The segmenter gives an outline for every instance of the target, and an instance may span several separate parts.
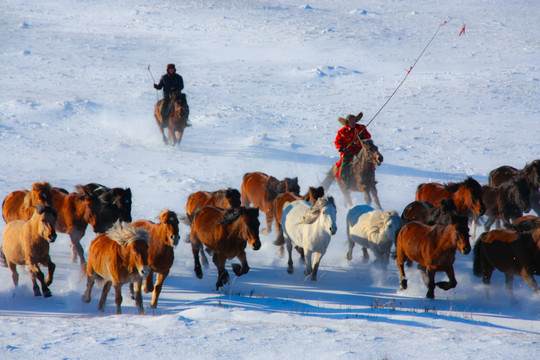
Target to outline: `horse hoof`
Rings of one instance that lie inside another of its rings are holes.
[[[293,274],[294,270],[292,267],[291,268],[287,268],[287,273],[289,274]]]
[[[43,296],[46,298],[53,296],[51,295],[53,294],[49,291],[47,291],[43,293]]]
[[[236,276],[238,276],[242,275],[241,272],[241,266],[238,264],[231,264],[231,266]]]
[[[428,291],[427,295],[426,293],[426,298],[433,299],[434,299],[434,292],[430,292]]]
[[[402,281],[401,279],[400,285],[400,289],[402,290],[406,290],[408,286],[407,279],[403,279]]]

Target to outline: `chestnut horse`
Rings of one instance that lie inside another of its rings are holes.
[[[194,261],[194,268],[197,278],[201,279],[203,275],[199,258],[200,246],[205,246],[214,252],[213,261],[218,270],[218,280],[216,284],[216,291],[229,281],[229,275],[225,267],[226,260],[237,256],[242,265],[232,264],[233,271],[238,276],[245,274],[249,271],[245,250],[247,242],[251,245],[253,250],[259,250],[261,246],[259,235],[259,224],[258,216],[260,211],[256,208],[249,208],[241,207],[235,210],[231,209],[226,210],[211,206],[205,206],[196,211],[193,215],[190,236]]]
[[[523,177],[526,179],[530,192],[530,202],[532,209],[537,213],[535,214],[540,215],[540,160],[535,160],[530,163],[526,164],[524,168],[520,170],[510,166],[502,166],[489,172],[489,186],[499,186],[510,179],[515,178]]]
[[[30,274],[33,284],[34,296],[41,296],[42,294],[35,278],[40,281],[42,293],[44,297],[49,297],[52,295],[48,286],[52,284],[54,271],[56,266],[51,260],[49,253],[49,244],[55,241],[57,235],[55,231],[55,223],[57,216],[56,212],[51,206],[37,205],[32,215],[28,221],[22,220],[14,220],[8,223],[3,229],[2,246],[1,250],[2,262],[10,268],[14,285],[18,287],[19,276],[16,269],[16,265],[27,265],[30,270]],[[46,279],[39,267],[39,263],[48,267],[48,275]]]
[[[88,261],[82,268],[87,277],[87,287],[82,299],[85,303],[90,302],[92,287],[97,279],[103,279],[104,283],[100,301],[98,305],[98,310],[103,312],[109,289],[113,286],[115,290],[116,313],[120,315],[122,299],[121,288],[124,283],[133,283],[134,287],[136,306],[140,315],[144,313],[141,289],[143,278],[149,274],[150,270],[148,263],[148,251],[149,233],[145,230],[136,227],[130,224],[121,225],[118,220],[106,234],[100,234],[90,243]]]
[[[262,230],[263,235],[270,232],[274,216],[274,210],[275,200],[278,195],[287,192],[299,196],[300,190],[297,177],[293,178],[286,178],[281,181],[272,176],[259,172],[251,172],[244,175],[241,187],[241,197],[243,206],[248,206],[251,204],[264,212],[266,219],[266,229]]]
[[[351,192],[363,192],[366,204],[371,205],[373,199],[378,209],[382,209],[380,204],[376,187],[375,172],[376,166],[380,166],[383,161],[383,157],[376,146],[371,139],[362,140],[362,150],[357,154],[353,156],[350,165],[350,170],[352,175],[350,184],[345,184],[341,179],[335,178],[338,170],[335,164],[327,174],[322,184],[326,192],[335,180],[343,194],[346,207],[352,207]]]
[[[407,289],[407,280],[404,269],[404,263],[409,259],[419,263],[423,279],[428,288],[426,298],[434,298],[435,285],[446,291],[457,286],[453,266],[455,259],[456,248],[465,255],[470,252],[469,232],[467,216],[453,215],[451,224],[447,225],[437,224],[431,226],[417,222],[410,222],[404,225],[399,232],[397,239],[397,263],[400,275],[400,286],[402,290]],[[447,273],[449,281],[435,282],[435,274],[438,270]]]
[[[305,195],[301,196],[298,196],[292,193],[287,192],[277,196],[273,208],[273,216],[276,223],[276,227],[277,237],[273,244],[280,247],[280,253],[282,252],[282,248],[285,243],[285,240],[283,236],[283,231],[281,223],[282,213],[285,206],[294,201],[299,200],[303,200],[308,202],[313,205],[317,200],[325,195],[323,186],[316,187],[309,187]]]
[[[163,99],[160,100],[155,104],[154,115],[165,145],[167,145],[169,141],[164,133],[164,129],[168,128],[169,135],[172,146],[178,145],[181,141],[185,128],[190,126],[188,121],[189,111],[189,107],[186,99],[186,95],[182,93],[172,92],[170,96],[169,105],[169,115],[168,119],[162,119],[162,115],[160,110]],[[176,133],[179,133],[178,137],[176,137]]]
[[[426,201],[415,201],[408,204],[404,209],[401,216],[402,220],[405,222],[417,221],[425,224],[432,225],[436,223],[443,224],[448,224],[452,215],[456,214],[457,210],[454,201],[451,199],[442,199],[437,207]]]
[[[495,230],[481,234],[474,247],[473,274],[478,277],[482,277],[484,284],[489,285],[491,280],[492,273],[496,269],[504,273],[506,289],[510,298],[511,302],[516,303],[513,293],[513,279],[515,275],[520,275],[536,294],[540,294],[540,289],[533,275],[540,275],[540,229],[537,228],[531,231],[523,232],[508,229],[500,230]],[[489,297],[488,289],[486,287],[486,295]]]
[[[142,284],[142,290],[146,293],[153,292],[150,308],[157,308],[157,304],[164,280],[168,275],[174,261],[174,248],[178,243],[180,238],[179,233],[179,221],[175,212],[168,210],[163,210],[158,217],[159,223],[157,224],[147,220],[138,220],[132,223],[135,227],[141,228],[148,231],[150,235],[148,255],[148,263],[150,267],[150,273],[147,275]],[[157,272],[155,285],[154,287],[153,272]],[[133,287],[129,286],[133,296]]]
[[[212,192],[204,191],[200,191],[190,194],[188,197],[186,205],[186,214],[190,223],[193,218],[193,213],[199,208],[206,206],[213,206],[225,209],[238,209],[241,205],[241,199],[240,192],[235,189],[229,188]]]
[[[26,190],[18,190],[11,193],[6,196],[2,204],[2,214],[5,221],[7,223],[14,220],[28,220],[32,215],[34,211],[34,207],[38,205],[47,205],[52,206],[52,202],[51,185],[47,182],[43,181],[41,182],[35,182],[32,186],[30,191]]]
[[[522,216],[524,212],[529,212],[531,208],[530,203],[530,191],[526,179],[522,178],[512,178],[499,186],[492,186],[486,185],[482,186],[482,196],[486,209],[485,216],[489,217],[484,226],[484,231],[489,231],[493,223],[501,221],[505,227],[509,227],[513,221]]]

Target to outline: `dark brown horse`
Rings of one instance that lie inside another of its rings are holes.
[[[131,222],[132,194],[130,188],[123,188],[117,187],[113,188],[109,188],[103,185],[94,183],[90,183],[81,187],[86,191],[91,192],[98,197],[102,204],[102,208],[100,211],[100,217],[102,222],[111,226],[119,219],[125,222]]]
[[[451,219],[451,215],[455,215],[457,211],[454,201],[451,199],[442,199],[437,207],[433,206],[431,203],[424,201],[416,201],[412,202],[405,207],[400,218],[405,222],[417,221],[425,224],[432,225],[436,223],[443,224],[448,224]]]
[[[210,206],[206,206],[196,211],[193,217],[190,236],[194,261],[194,270],[199,280],[203,276],[199,256],[200,248],[202,244],[214,252],[213,261],[218,270],[218,280],[216,284],[216,290],[228,282],[229,275],[225,267],[226,260],[236,257],[240,260],[241,266],[237,264],[232,264],[233,271],[238,277],[249,272],[245,249],[248,242],[254,250],[259,250],[261,246],[259,235],[259,210],[255,208],[248,208],[242,207],[235,210],[225,210]]]
[[[2,239],[1,258],[2,262],[10,268],[14,285],[18,287],[19,276],[16,269],[16,265],[27,265],[30,270],[30,274],[33,284],[33,289],[35,296],[41,296],[42,294],[36,280],[39,280],[44,297],[50,297],[52,294],[48,287],[52,283],[55,265],[51,260],[49,253],[49,243],[54,242],[56,238],[55,223],[57,215],[55,210],[51,206],[37,205],[32,215],[28,221],[24,220],[14,220],[10,222],[4,227]],[[46,279],[39,267],[39,263],[48,267],[48,275]]]
[[[229,188],[212,192],[204,191],[200,191],[190,194],[188,197],[186,205],[186,212],[189,222],[192,222],[193,214],[198,208],[205,206],[213,206],[225,209],[238,209],[241,205],[241,199],[240,192],[235,189]]]
[[[171,145],[172,146],[178,145],[181,141],[185,128],[190,126],[189,121],[188,123],[189,109],[185,94],[181,93],[171,92],[169,104],[169,115],[168,119],[162,119],[162,115],[160,110],[163,99],[159,100],[158,101],[155,106],[154,115],[164,143],[168,145],[169,141],[164,133],[164,128],[168,129]],[[178,138],[176,135],[178,132]]]
[[[298,196],[292,193],[287,192],[277,196],[273,208],[273,216],[275,220],[276,229],[277,237],[273,244],[280,247],[280,255],[282,250],[282,246],[285,244],[285,240],[283,236],[283,231],[281,222],[283,210],[286,205],[294,201],[299,200],[304,200],[314,205],[317,200],[325,195],[323,186],[316,187],[309,187],[307,192],[302,196]]]
[[[506,289],[512,302],[516,303],[513,293],[513,279],[515,275],[520,275],[536,294],[540,294],[540,289],[533,275],[540,275],[540,229],[536,228],[535,230],[523,232],[508,229],[498,230],[482,233],[475,244],[474,251],[473,272],[475,276],[482,277],[484,284],[489,285],[491,280],[492,273],[496,269],[504,273],[505,279]],[[486,287],[486,294],[489,295]]]
[[[143,278],[149,274],[150,270],[148,263],[148,251],[149,233],[145,230],[136,227],[130,224],[121,225],[119,221],[105,234],[100,234],[90,243],[88,261],[82,269],[85,273],[87,278],[87,287],[82,299],[86,303],[90,302],[92,287],[97,279],[103,279],[104,283],[98,310],[103,311],[109,290],[113,286],[115,290],[116,313],[120,315],[122,299],[121,288],[124,283],[133,283],[136,303],[139,314],[144,314],[141,289]]]
[[[148,263],[151,269],[142,284],[142,288],[145,293],[153,292],[152,299],[150,305],[151,308],[157,308],[158,299],[162,288],[163,283],[169,273],[174,261],[174,247],[178,244],[179,238],[179,221],[175,212],[168,210],[163,210],[158,218],[159,222],[157,224],[147,220],[139,220],[132,223],[136,227],[141,228],[149,232],[150,236],[148,255]],[[154,287],[153,275],[156,271],[156,282]],[[134,296],[133,287],[129,287]]]
[[[28,220],[33,214],[35,206],[40,205],[45,205],[52,206],[52,202],[51,185],[47,182],[43,181],[32,184],[30,191],[26,190],[17,190],[7,195],[2,204],[2,214],[5,221],[7,223],[14,220]]]
[[[502,166],[491,171],[489,175],[489,186],[499,186],[510,179],[522,177],[526,179],[530,192],[530,200],[531,208],[540,216],[540,160],[535,160],[530,163],[526,164],[524,168],[520,170],[510,166]]]
[[[419,264],[424,282],[428,286],[427,298],[434,298],[435,285],[446,291],[457,286],[457,282],[454,272],[453,265],[455,258],[456,248],[463,254],[469,254],[471,247],[469,240],[469,231],[467,217],[463,216],[453,215],[451,225],[436,224],[431,226],[417,222],[410,222],[404,225],[399,232],[397,239],[397,263],[400,274],[400,285],[401,289],[407,289],[407,281],[404,269],[404,263],[409,259]],[[435,282],[435,272],[444,271],[447,275],[450,281],[445,281]]]
[[[362,149],[358,154],[354,156],[350,163],[351,181],[348,185],[341,180],[335,177],[339,169],[334,165],[327,174],[322,184],[326,192],[335,180],[344,196],[345,206],[350,208],[353,204],[350,196],[351,192],[363,192],[366,204],[370,205],[373,199],[377,208],[382,209],[380,204],[376,187],[375,172],[376,166],[380,166],[383,161],[383,157],[376,146],[371,139],[362,140],[363,145]]]
[[[482,186],[482,196],[486,209],[485,214],[488,218],[484,226],[484,231],[489,231],[493,223],[501,221],[505,227],[509,227],[514,220],[522,216],[524,212],[529,212],[531,208],[530,203],[530,191],[527,182],[524,178],[512,178],[498,186],[492,186],[486,185]]]
[[[261,233],[266,234],[270,232],[274,216],[274,210],[275,200],[278,195],[287,192],[293,193],[294,195],[299,196],[300,190],[297,177],[293,178],[286,178],[281,181],[272,176],[259,172],[252,172],[244,175],[241,187],[241,197],[243,206],[248,206],[251,204],[264,212],[266,219],[266,228]]]

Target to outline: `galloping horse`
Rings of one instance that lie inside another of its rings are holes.
[[[473,274],[478,277],[482,277],[484,284],[489,285],[493,271],[496,269],[504,273],[505,277],[506,290],[512,302],[516,303],[513,293],[513,279],[515,275],[520,275],[536,294],[540,294],[540,289],[533,275],[540,275],[540,229],[536,228],[535,230],[524,232],[506,229],[502,230],[494,230],[481,234],[474,247]],[[486,295],[489,296],[488,290],[486,287]]]
[[[54,242],[56,238],[55,223],[57,215],[55,210],[51,206],[37,205],[32,215],[28,221],[22,220],[14,220],[8,223],[3,230],[2,245],[0,254],[5,265],[10,268],[14,285],[18,286],[19,276],[16,269],[16,265],[27,265],[30,270],[30,274],[33,284],[34,296],[41,296],[42,294],[36,281],[36,277],[40,282],[44,298],[52,295],[48,287],[52,283],[54,271],[56,266],[51,260],[49,253],[49,243]],[[39,267],[39,263],[48,266],[48,275],[46,279]]]
[[[374,209],[367,205],[358,205],[349,210],[346,221],[347,227],[347,236],[348,250],[346,256],[346,260],[352,260],[352,255],[353,249],[356,243],[362,246],[363,256],[363,263],[369,262],[369,256],[367,250],[368,248],[375,254],[376,262],[381,268],[386,269],[389,262],[390,251],[395,242],[397,234],[402,225],[402,221],[396,211],[392,210],[382,211],[384,210]]]
[[[438,206],[443,199],[451,199],[454,201],[458,214],[472,218],[473,222],[471,226],[472,230],[472,238],[475,239],[476,229],[476,223],[479,217],[485,213],[485,206],[482,197],[482,188],[480,184],[470,176],[463,181],[458,183],[449,183],[445,185],[437,183],[427,183],[419,185],[416,194],[415,201],[426,201],[430,203],[434,206]]]
[[[456,214],[457,210],[454,201],[451,199],[442,199],[437,207],[433,206],[431,203],[424,201],[414,201],[408,204],[404,209],[401,216],[402,220],[405,222],[417,221],[425,224],[432,225],[436,223],[443,224],[448,224],[452,214]]]
[[[91,299],[91,292],[96,279],[103,279],[104,281],[101,297],[98,307],[98,311],[103,311],[109,290],[113,286],[115,290],[116,313],[120,315],[122,299],[121,288],[124,283],[131,282],[134,286],[136,306],[140,315],[144,313],[141,290],[142,279],[148,275],[150,271],[148,264],[148,251],[149,233],[145,230],[136,227],[130,224],[121,225],[119,221],[105,234],[100,234],[90,243],[88,261],[82,268],[87,277],[87,287],[82,299],[87,304]]]
[[[26,190],[18,190],[11,193],[6,196],[2,204],[2,214],[5,221],[7,223],[14,220],[28,220],[32,215],[34,211],[34,207],[38,205],[47,205],[52,206],[52,202],[51,185],[47,182],[43,181],[41,182],[35,182],[32,186],[30,191]]]
[[[287,192],[293,193],[294,195],[299,196],[300,190],[297,177],[293,178],[286,178],[281,181],[272,176],[259,172],[252,172],[244,175],[241,187],[241,197],[243,206],[248,206],[251,204],[264,212],[266,219],[266,229],[262,230],[263,235],[270,232],[273,220],[275,200],[278,195]]]
[[[194,270],[198,279],[203,277],[199,255],[202,244],[214,252],[213,261],[218,270],[218,280],[216,284],[216,290],[228,282],[230,276],[225,268],[226,260],[237,256],[242,265],[232,264],[233,270],[238,277],[249,272],[245,249],[248,242],[254,250],[259,250],[261,246],[259,235],[259,210],[254,208],[224,209],[211,206],[205,206],[196,211],[193,217],[190,236],[194,261]]]
[[[85,191],[89,191],[96,195],[102,203],[102,208],[100,212],[100,217],[103,222],[110,224],[109,227],[113,225],[118,219],[125,222],[131,222],[132,194],[130,188],[121,188],[117,187],[113,188],[109,188],[103,185],[94,183],[90,183],[82,187]]]
[[[283,193],[277,196],[273,208],[273,216],[276,223],[276,227],[277,237],[273,244],[280,247],[280,254],[285,241],[283,235],[283,231],[281,222],[283,210],[287,204],[297,200],[304,200],[312,204],[314,204],[320,197],[324,196],[324,188],[321,186],[316,188],[314,187],[309,187],[305,195],[299,196],[289,192]]]
[[[304,273],[307,277],[311,273],[311,280],[316,282],[320,260],[325,253],[330,242],[331,236],[335,234],[337,230],[336,219],[336,209],[333,197],[322,196],[312,205],[304,200],[297,200],[287,205],[283,211],[282,218],[283,233],[289,255],[287,273],[293,274],[292,247],[292,241],[302,250],[301,255],[305,255],[305,269]],[[313,252],[314,253],[313,266],[311,259]]]
[[[530,203],[533,210],[540,216],[540,160],[535,160],[530,163],[526,164],[524,168],[520,170],[510,166],[502,166],[489,172],[489,186],[499,186],[510,179],[515,178],[524,177],[527,181],[530,192]]]
[[[375,172],[376,166],[380,166],[383,161],[383,157],[376,146],[371,139],[362,140],[362,150],[352,158],[350,165],[350,170],[352,175],[350,184],[345,184],[341,179],[337,179],[336,175],[338,171],[337,167],[334,165],[327,174],[322,184],[326,192],[333,182],[335,180],[344,196],[345,206],[352,207],[351,192],[363,192],[365,198],[366,204],[371,205],[372,199],[378,209],[382,209],[380,204],[376,187]]]
[[[168,128],[169,135],[172,146],[178,145],[181,141],[185,128],[190,126],[189,121],[188,123],[189,109],[185,94],[181,93],[172,92],[170,96],[169,107],[169,115],[168,119],[162,119],[161,111],[160,110],[163,99],[159,100],[155,105],[154,114],[159,129],[162,136],[163,142],[167,145],[169,141],[164,133],[164,129]],[[179,133],[178,137],[176,137],[176,133]]]
[[[178,245],[179,237],[179,222],[175,212],[168,210],[163,210],[158,217],[160,223],[156,224],[147,220],[139,220],[132,223],[133,226],[149,231],[150,238],[148,254],[148,263],[150,267],[150,272],[146,277],[142,284],[142,288],[145,293],[153,292],[152,299],[150,305],[151,308],[157,308],[157,304],[164,280],[168,275],[174,261],[174,246]],[[157,272],[155,287],[153,280],[153,272]],[[129,289],[133,292],[133,288],[131,285]]]
[[[453,215],[451,225],[446,225],[436,224],[431,226],[417,222],[410,222],[404,225],[399,232],[397,239],[397,263],[400,275],[400,287],[402,290],[407,289],[407,280],[404,269],[404,263],[409,259],[420,264],[423,279],[428,288],[426,298],[434,298],[435,285],[446,291],[457,286],[453,266],[455,259],[456,248],[465,255],[469,253],[471,249],[467,217],[458,215]],[[450,281],[442,281],[435,283],[435,273],[439,271],[444,271],[447,275]]]
[[[509,227],[513,221],[522,216],[524,212],[529,212],[531,208],[530,203],[530,191],[527,182],[524,178],[512,178],[499,186],[492,186],[486,185],[482,186],[482,196],[486,209],[485,215],[489,218],[484,225],[484,231],[489,231],[492,224],[501,221],[505,227]]]

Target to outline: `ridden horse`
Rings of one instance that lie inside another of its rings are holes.
[[[347,227],[347,236],[348,250],[346,256],[346,260],[352,260],[352,255],[353,249],[356,243],[362,246],[363,256],[363,263],[369,262],[369,256],[366,249],[370,249],[375,254],[376,262],[381,268],[386,269],[389,261],[390,251],[395,242],[397,234],[402,225],[402,221],[396,211],[392,210],[385,211],[377,209],[374,209],[367,205],[358,205],[349,210],[346,221]]]
[[[261,246],[259,235],[259,224],[258,216],[260,211],[256,208],[246,208],[242,206],[238,209],[223,209],[211,206],[206,206],[197,210],[193,215],[190,236],[194,261],[194,268],[197,278],[201,279],[203,275],[199,258],[200,246],[205,246],[214,252],[213,261],[218,270],[218,278],[216,285],[216,291],[228,282],[230,276],[225,268],[226,260],[236,257],[240,260],[241,266],[237,264],[232,264],[233,271],[238,276],[246,274],[249,270],[245,252],[246,244],[250,244],[253,250],[259,250]]]
[[[522,216],[524,212],[529,212],[531,208],[530,203],[530,191],[527,182],[524,178],[511,178],[506,182],[497,187],[486,185],[482,186],[482,196],[486,209],[485,216],[489,217],[484,226],[484,231],[489,231],[493,223],[501,221],[505,227],[509,227],[514,220]]]
[[[457,213],[457,210],[454,201],[451,199],[442,199],[437,207],[433,206],[431,203],[424,201],[414,201],[408,204],[404,209],[401,216],[402,220],[405,222],[417,221],[425,224],[432,225],[436,223],[443,224],[448,224],[451,216]]]
[[[164,133],[164,129],[168,128],[169,135],[172,146],[178,145],[181,141],[185,128],[190,126],[188,121],[189,109],[186,98],[186,95],[182,93],[172,92],[170,96],[169,105],[169,114],[168,119],[162,119],[162,115],[160,110],[163,99],[160,100],[155,104],[154,115],[165,145],[167,145],[169,141]],[[179,133],[178,137],[176,137],[176,133]]]
[[[455,258],[456,248],[465,255],[470,252],[469,231],[467,217],[453,214],[451,224],[447,225],[440,224],[428,225],[418,222],[410,222],[404,225],[398,233],[397,242],[397,264],[400,275],[400,288],[403,290],[407,289],[407,280],[404,269],[404,263],[409,259],[419,263],[423,279],[428,288],[426,298],[434,298],[435,285],[444,290],[448,290],[456,287],[457,283],[454,272],[453,265]],[[438,270],[447,273],[449,281],[442,281],[435,283],[435,274]]]
[[[109,227],[113,225],[118,219],[125,222],[131,222],[132,194],[130,188],[121,188],[117,187],[113,188],[109,188],[103,185],[94,183],[90,183],[82,187],[86,191],[90,191],[97,196],[102,203],[102,208],[100,212],[100,216],[103,222],[110,224]]]
[[[313,205],[303,200],[296,200],[285,207],[282,214],[282,220],[283,234],[285,239],[288,252],[288,264],[287,273],[293,274],[292,247],[293,242],[302,250],[301,255],[305,254],[305,269],[304,274],[307,276],[311,274],[311,280],[316,282],[320,260],[325,253],[330,242],[331,236],[335,234],[337,230],[336,219],[336,208],[333,197],[322,196]],[[314,253],[313,266],[310,258]]]
[[[508,229],[494,230],[481,234],[474,247],[473,274],[478,277],[482,277],[484,284],[489,285],[491,281],[492,272],[496,269],[504,273],[505,277],[505,286],[512,303],[516,302],[513,293],[513,279],[515,275],[520,275],[536,294],[540,294],[540,289],[533,275],[540,275],[540,229],[536,228],[535,230],[523,232]],[[486,287],[486,295],[489,297],[488,289]]]
[[[39,280],[44,297],[49,297],[52,295],[48,286],[52,284],[54,271],[56,266],[51,260],[49,253],[49,244],[55,241],[57,235],[55,231],[56,212],[51,206],[37,205],[34,212],[28,221],[22,220],[14,220],[10,222],[4,227],[2,240],[2,246],[0,254],[2,258],[2,262],[10,268],[14,285],[18,287],[19,276],[16,269],[16,265],[27,265],[30,271],[30,275],[33,283],[34,296],[41,296],[42,294],[36,280]],[[39,263],[48,266],[48,275],[46,279],[39,267]]]
[[[524,177],[527,181],[530,192],[530,202],[532,209],[537,213],[535,214],[540,215],[540,160],[535,160],[530,163],[526,164],[524,168],[520,170],[510,166],[502,166],[490,172],[488,182],[490,186],[499,186],[510,179],[515,178]]]
[[[35,182],[32,186],[30,191],[26,190],[18,190],[11,193],[6,196],[2,204],[2,214],[5,221],[7,223],[14,220],[28,220],[32,215],[34,211],[34,207],[38,205],[47,205],[52,206],[52,202],[51,185],[47,182],[43,181],[41,182]]]
[[[371,205],[373,199],[377,208],[382,210],[379,200],[376,187],[375,172],[376,166],[380,166],[383,161],[383,157],[376,146],[371,139],[362,140],[362,149],[358,154],[354,155],[350,163],[351,179],[351,184],[345,184],[341,179],[335,178],[339,169],[334,165],[327,174],[322,184],[326,192],[333,182],[336,181],[344,197],[345,205],[349,208],[353,206],[350,194],[353,192],[363,192],[365,198],[366,204]]]
[[[266,217],[266,229],[261,230],[263,234],[270,233],[273,220],[275,200],[278,195],[287,192],[293,193],[294,195],[299,196],[300,190],[297,177],[293,178],[286,178],[281,181],[272,176],[259,172],[251,172],[244,175],[241,187],[241,197],[243,206],[248,206],[251,204],[264,212]]]
[[[200,191],[190,194],[188,197],[186,205],[186,214],[190,223],[193,218],[193,213],[199,208],[206,206],[213,206],[225,209],[238,209],[241,205],[241,198],[240,193],[238,190],[231,188],[223,189],[212,192],[206,191]]]
[[[289,192],[283,193],[277,196],[273,208],[273,216],[275,220],[276,229],[277,237],[273,244],[280,247],[280,254],[282,251],[282,247],[285,243],[281,221],[283,209],[290,203],[297,200],[304,200],[312,204],[316,202],[318,198],[324,196],[324,188],[320,186],[316,188],[314,187],[309,187],[305,195],[299,196]]]
[[[174,261],[174,248],[178,243],[180,238],[179,233],[179,223],[178,218],[175,212],[168,210],[163,210],[158,217],[159,223],[157,224],[147,220],[138,220],[132,223],[133,226],[144,229],[149,232],[148,263],[150,267],[150,273],[147,275],[142,284],[142,290],[146,293],[153,292],[152,299],[150,305],[151,308],[157,308],[157,304],[164,280],[168,275]],[[153,280],[153,273],[157,273],[155,286]],[[133,296],[133,286],[129,286]]]
[[[93,229],[95,233],[104,233],[110,228],[111,224],[109,221],[103,222],[100,215],[102,207],[100,199],[90,190],[81,185],[75,185],[76,192],[68,193],[64,189],[56,188],[52,189],[53,206],[58,214],[58,218],[56,222],[56,232],[69,234],[72,247],[72,262],[75,262],[78,255],[81,265],[85,263],[84,250],[80,242],[85,234],[88,224],[92,225]]]
[[[132,283],[134,287],[136,305],[139,314],[144,314],[141,290],[142,280],[151,272],[148,263],[148,250],[149,234],[146,230],[138,228],[130,224],[123,225],[118,221],[109,230],[106,234],[100,234],[90,243],[88,261],[82,268],[87,278],[87,287],[82,297],[83,302],[90,303],[92,287],[97,279],[104,280],[102,292],[98,307],[98,311],[103,311],[109,290],[113,286],[115,290],[116,313],[120,315],[122,299],[121,288],[124,283]]]

